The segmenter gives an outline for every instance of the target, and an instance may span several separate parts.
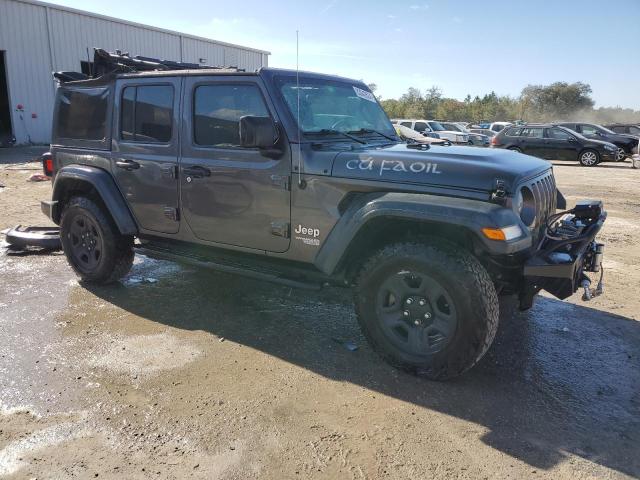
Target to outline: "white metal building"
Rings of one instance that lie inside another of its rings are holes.
[[[33,143],[46,143],[50,141],[52,110],[56,85],[51,71],[88,71],[87,48],[93,61],[93,46],[112,51],[117,49],[136,55],[219,66],[235,66],[251,71],[267,65],[269,52],[212,40],[33,0],[0,0],[0,145],[13,135],[18,144]]]

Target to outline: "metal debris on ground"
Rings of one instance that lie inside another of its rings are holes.
[[[35,173],[37,174],[33,174],[29,177],[28,181],[33,182],[51,181],[51,178],[45,175],[40,173]]]

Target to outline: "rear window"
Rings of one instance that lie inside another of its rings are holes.
[[[149,85],[145,86],[133,86],[124,88],[122,95],[121,118],[121,136],[122,140],[146,143],[166,143],[170,141],[172,134],[173,96],[173,87],[169,85]]]
[[[57,99],[57,120],[55,124],[55,136],[59,138],[102,142],[106,140],[107,135],[109,96],[110,92],[107,86],[102,88],[59,89]]]

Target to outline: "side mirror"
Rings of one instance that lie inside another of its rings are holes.
[[[569,141],[567,142],[574,143],[576,142],[576,139],[572,137],[569,137],[567,140]]]
[[[278,131],[276,126],[271,117],[247,116],[242,116],[239,122],[239,130],[240,146],[248,148],[269,148],[274,146],[278,139]]]

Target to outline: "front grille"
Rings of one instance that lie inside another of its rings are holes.
[[[543,175],[536,178],[524,184],[530,188],[534,195],[536,210],[536,215],[534,223],[531,227],[534,231],[539,233],[541,229],[546,223],[549,216],[555,212],[556,208],[557,196],[555,179],[551,169]]]

